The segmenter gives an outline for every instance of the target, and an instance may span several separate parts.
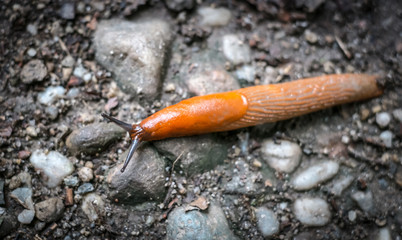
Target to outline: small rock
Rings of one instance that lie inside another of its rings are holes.
[[[260,231],[264,237],[269,237],[279,232],[279,223],[274,212],[264,207],[261,207],[256,209],[256,216],[258,227]]]
[[[283,140],[277,145],[273,140],[265,140],[261,145],[261,150],[263,159],[269,164],[269,166],[273,168],[278,171],[288,173],[293,172],[299,164],[302,156],[302,152],[299,145],[289,141]]]
[[[24,209],[18,216],[18,221],[23,224],[30,224],[32,222],[35,215],[35,211],[34,210],[30,210]]]
[[[394,115],[392,116],[396,119],[401,123],[402,123],[402,109],[395,109],[392,114]]]
[[[126,21],[114,19],[116,20],[105,20],[100,22],[94,35],[94,40],[96,52],[96,60],[110,71],[114,73],[116,81],[123,91],[137,98],[141,95],[148,101],[154,101],[158,94],[162,83],[161,78],[163,69],[166,62],[165,60],[172,40],[172,32],[167,21],[158,20],[140,19],[136,21]]]
[[[223,52],[226,58],[231,62],[236,65],[249,62],[251,61],[251,53],[249,45],[241,40],[238,35],[230,34],[228,35],[223,36],[222,44]]]
[[[348,212],[348,217],[349,221],[354,222],[356,220],[357,216],[356,211],[351,210],[351,211]]]
[[[73,75],[78,78],[82,78],[81,79],[85,76],[84,75],[88,73],[88,70],[81,65],[80,63],[79,65],[74,68]]]
[[[93,222],[97,220],[101,217],[105,215],[105,206],[104,202],[100,196],[94,193],[89,193],[91,194],[88,194],[84,197],[82,202],[82,206],[81,206],[83,211],[91,222]]]
[[[64,206],[63,202],[60,198],[54,197],[53,197],[38,203],[35,205],[36,217],[40,220],[48,223],[53,222],[57,220],[61,217],[62,217],[64,210]]]
[[[354,179],[354,177],[350,175],[345,175],[334,181],[329,187],[329,191],[336,196],[341,196],[342,192],[347,188],[348,188],[353,181]]]
[[[64,177],[64,181],[63,179],[65,185],[68,186],[73,187],[78,186],[79,181],[78,177],[74,176],[69,176],[65,178]]]
[[[12,177],[8,185],[8,188],[11,190],[15,189],[19,187],[23,184],[26,187],[31,188],[32,184],[31,183],[31,176],[29,173],[25,172],[24,172],[19,173],[19,174]]]
[[[294,205],[294,213],[297,219],[303,224],[307,226],[324,226],[329,222],[331,218],[331,214],[328,203],[324,200],[320,198],[300,198],[295,200]]]
[[[318,35],[315,33],[309,30],[306,30],[305,32],[305,36],[304,34],[306,40],[310,43],[313,44],[317,43],[318,39]]]
[[[90,168],[86,167],[82,167],[78,172],[78,175],[80,179],[84,182],[88,182],[92,180],[93,178],[93,170]]]
[[[178,12],[185,10],[189,10],[193,8],[195,5],[195,0],[164,0],[165,3],[168,9]]]
[[[71,55],[67,55],[62,61],[61,63],[63,67],[67,67],[70,68],[74,67],[75,61],[75,60]]]
[[[255,79],[256,71],[254,67],[249,65],[245,65],[236,70],[236,76],[238,80],[249,82],[249,83],[253,83]]]
[[[175,161],[180,156],[176,166],[184,171],[184,173],[191,176],[192,175],[213,169],[218,165],[223,163],[224,160],[227,156],[228,147],[227,143],[213,134],[210,135],[194,136],[189,137],[173,138],[160,141],[156,141],[153,143],[159,152],[170,159],[171,161]]]
[[[26,132],[29,136],[33,137],[37,137],[38,134],[34,126],[29,126],[26,128]]]
[[[0,217],[1,224],[0,225],[0,238],[5,239],[6,236],[13,232],[15,232],[15,228],[16,229],[18,224],[17,220],[14,215],[5,213]]]
[[[251,194],[256,193],[260,186],[258,183],[262,176],[259,174],[250,170],[249,167],[248,163],[245,162],[241,160],[237,160],[235,163],[236,167],[234,169],[233,173],[231,173],[232,176],[230,181],[225,185],[225,188],[226,192],[232,193],[245,194]]]
[[[126,203],[133,204],[150,201],[160,201],[164,198],[166,190],[164,186],[165,182],[165,162],[157,152],[150,146],[144,146],[145,144],[138,148],[126,170],[122,173],[120,172],[123,163],[129,151],[127,151],[119,157],[119,164],[110,171],[106,181],[109,183],[110,191],[109,198],[113,200],[117,200],[121,203]]]
[[[395,175],[395,181],[401,188],[402,186],[402,167],[400,166],[399,166]]]
[[[391,120],[391,115],[389,113],[385,112],[381,112],[376,114],[376,123],[380,126],[378,127],[384,128],[388,126]]]
[[[376,210],[374,204],[373,196],[371,191],[367,190],[366,192],[361,191],[357,191],[352,194],[351,196],[353,200],[357,203],[360,208],[361,209],[370,215],[374,215],[376,212]]]
[[[89,154],[94,154],[104,150],[106,146],[117,140],[121,138],[125,135],[125,130],[112,123],[107,123],[103,122],[101,123],[96,123],[88,125],[80,129],[74,130],[68,137],[66,141],[66,146],[73,152],[77,154],[82,152]]]
[[[393,133],[391,131],[387,130],[381,133],[379,137],[383,143],[387,148],[391,148],[392,147],[392,143]]]
[[[79,187],[78,188],[76,192],[78,194],[82,195],[86,193],[88,193],[94,191],[94,188],[92,184],[90,183],[85,183],[83,184]]]
[[[217,27],[224,26],[228,24],[231,17],[231,13],[228,9],[224,8],[220,8],[200,7],[202,8],[198,8],[197,13],[202,17],[201,24],[202,26],[206,26]]]
[[[208,208],[208,212],[192,211],[186,212],[184,207],[180,207],[176,208],[169,214],[167,224],[166,230],[167,234],[167,239],[171,240],[208,239],[238,239],[231,231],[228,224],[225,216],[222,210],[219,206],[213,204]]]
[[[307,190],[313,188],[319,184],[326,181],[330,179],[337,174],[339,168],[339,164],[335,162],[331,161],[323,161],[311,166],[301,172],[293,178],[292,183],[294,189],[299,190]]]
[[[391,233],[389,229],[387,228],[389,227],[384,227],[380,229],[377,235],[376,240],[392,240],[393,238],[391,237]]]
[[[30,23],[29,25],[28,23],[26,30],[33,36],[35,36],[36,35],[38,30],[37,29],[37,25],[35,24]]]
[[[240,88],[240,86],[236,80],[229,74],[223,70],[216,70],[214,71],[208,72],[201,74],[197,76],[190,77],[187,83],[190,92],[198,96],[200,96],[214,93],[223,92],[234,90]]]
[[[52,105],[47,107],[46,106],[45,111],[51,120],[55,120],[58,116],[58,108]]]
[[[202,196],[199,197],[188,205],[195,207],[196,207],[201,210],[206,210],[208,208],[208,204],[209,204],[206,198]]]
[[[63,155],[55,151],[51,151],[47,153],[42,150],[37,150],[33,152],[29,160],[36,169],[40,169],[43,173],[44,180],[47,186],[51,188],[58,186],[64,178],[70,174],[74,171],[74,167],[72,163]]]
[[[71,20],[73,20],[75,17],[75,4],[72,2],[66,2],[61,6],[60,13],[60,17],[64,19]]]
[[[21,79],[23,83],[28,84],[29,84],[36,81],[41,81],[46,77],[47,73],[47,69],[43,62],[41,60],[35,59],[34,59],[25,64],[21,72]]]
[[[32,57],[36,56],[37,52],[35,49],[31,48],[30,49],[29,48],[27,52],[28,56]]]
[[[0,206],[1,206],[5,205],[4,194],[4,180],[2,179],[0,179]],[[0,215],[2,215],[1,213]]]
[[[351,143],[350,142],[350,137],[346,135],[343,135],[341,139],[342,143],[347,144]]]
[[[10,196],[16,200],[23,206],[27,209],[29,209],[33,210],[34,208],[34,206],[32,198],[32,189],[30,188],[24,187],[22,188],[18,188],[14,190],[10,193]]]
[[[64,88],[61,86],[57,86],[55,87],[51,86],[47,88],[44,91],[39,93],[38,96],[38,100],[41,104],[48,105],[52,104],[56,99],[63,96],[65,92],[65,88]]]

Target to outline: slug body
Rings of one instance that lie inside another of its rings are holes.
[[[304,79],[285,83],[250,87],[227,92],[195,97],[187,99],[159,111],[144,120],[139,124],[130,125],[104,114],[102,116],[114,122],[128,131],[133,141],[130,151],[122,170],[123,172],[138,145],[142,141],[149,141],[167,138],[193,135],[237,129],[269,122],[274,122],[287,119],[337,105],[350,102],[362,100],[382,95],[382,89],[377,85],[376,76],[361,74],[338,74]]]

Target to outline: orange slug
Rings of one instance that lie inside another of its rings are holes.
[[[174,105],[165,108],[148,117],[138,124],[129,124],[102,113],[103,117],[115,123],[129,132],[132,141],[128,155],[121,171],[123,173],[136,149],[142,141],[149,141],[169,138],[232,130],[255,125],[283,120],[298,116],[326,108],[345,103],[367,99],[381,95],[383,91],[377,81],[377,77],[364,74],[335,74],[318,77],[303,79],[285,83],[257,86],[244,88],[233,91],[194,97],[182,101]]]

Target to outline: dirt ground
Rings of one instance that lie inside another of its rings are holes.
[[[176,205],[177,196],[183,194],[183,204],[194,200],[194,195],[168,191],[167,202],[171,204],[162,209],[156,203],[146,202],[139,206],[128,206],[109,199],[104,165],[114,167],[121,151],[128,148],[128,137],[93,155],[82,154],[74,155],[66,148],[65,139],[72,131],[92,122],[100,122],[106,105],[113,115],[119,112],[138,120],[161,108],[182,99],[167,91],[137,114],[128,112],[138,103],[126,95],[115,104],[108,102],[107,92],[113,87],[114,77],[95,60],[93,36],[97,23],[104,19],[117,18],[129,19],[139,13],[161,18],[172,26],[176,50],[180,49],[184,59],[191,67],[192,54],[207,47],[207,42],[217,34],[234,32],[243,34],[252,51],[251,64],[256,67],[255,82],[239,82],[243,87],[267,82],[266,66],[279,72],[276,81],[282,82],[331,73],[360,72],[380,75],[385,82],[385,92],[381,97],[357,103],[348,104],[278,123],[274,126],[259,126],[220,134],[231,146],[226,161],[213,170],[188,177],[176,171],[172,181],[185,182],[189,192],[195,186],[202,186],[199,193],[211,201],[216,201],[222,206],[231,230],[239,239],[264,239],[258,228],[253,208],[260,205],[273,206],[282,201],[291,203],[300,194],[288,187],[289,176],[274,172],[275,187],[267,181],[265,190],[249,194],[227,192],[224,184],[233,177],[228,175],[238,159],[250,163],[259,158],[261,142],[266,138],[288,139],[301,144],[305,157],[325,156],[331,159],[345,158],[342,164],[353,167],[356,178],[347,193],[339,197],[334,196],[324,187],[309,191],[325,197],[332,208],[331,222],[321,227],[306,227],[298,221],[289,209],[277,213],[280,217],[280,230],[271,239],[376,239],[380,228],[387,227],[393,239],[402,239],[402,143],[402,124],[395,116],[385,128],[393,133],[392,146],[386,146],[378,138],[383,129],[376,123],[376,114],[386,112],[392,115],[395,110],[402,109],[402,1],[365,0],[355,1],[338,0],[322,2],[318,0],[226,1],[199,1],[189,9],[176,11],[167,8],[164,2],[143,0],[111,1],[72,1],[73,11],[66,11],[64,1],[22,1],[2,0],[0,7],[0,237],[6,239],[160,239],[166,238],[166,219]],[[71,159],[76,169],[72,174],[76,176],[78,169],[90,162],[95,176],[90,182],[105,202],[104,216],[90,222],[82,210],[80,197],[75,197],[73,204],[66,204],[67,192],[64,183],[54,188],[47,187],[42,180],[42,173],[33,167],[29,160],[32,153],[37,148],[56,150]],[[32,197],[34,204],[54,196],[63,199],[64,210],[57,220],[45,222],[36,218],[29,224],[20,223],[16,217],[25,208],[11,196],[10,182],[12,177],[26,171],[32,179]],[[204,29],[197,26],[197,9],[203,6],[224,7],[232,13],[231,23],[219,29],[210,28]],[[365,190],[368,185],[371,191],[378,211],[374,216],[361,210],[356,221],[351,222],[348,213],[353,202],[347,195],[354,189]],[[49,108],[38,102],[38,94],[50,86],[79,89],[79,95],[73,100],[66,97],[58,100]],[[63,72],[62,60],[69,54],[94,73],[96,81],[86,81]],[[22,74],[23,68],[31,59],[40,59],[45,65],[45,75],[38,80],[26,80]],[[186,84],[175,77],[180,68],[173,63],[167,67],[163,82],[163,90],[172,83],[187,93]],[[228,63],[225,70],[234,75],[236,67]],[[248,144],[246,154],[237,152],[244,146],[244,135]],[[346,134],[351,138],[349,145],[339,139]],[[184,11],[187,17],[182,21]],[[262,174],[267,177],[271,172]]]

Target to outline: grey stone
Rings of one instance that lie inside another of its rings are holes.
[[[127,151],[119,157],[119,164],[109,172],[107,179],[110,189],[109,198],[113,200],[117,199],[119,203],[136,204],[148,201],[162,201],[166,190],[164,186],[166,174],[165,171],[165,162],[157,152],[157,151],[147,144],[144,145],[139,147],[135,153],[130,163],[122,174],[120,171],[123,163],[129,151]]]
[[[376,214],[377,211],[374,204],[373,195],[371,191],[369,190],[368,190],[364,192],[362,191],[357,191],[351,194],[351,197],[365,213],[372,216]]]
[[[90,193],[92,194],[88,194],[83,198],[82,205],[82,209],[90,221],[95,221],[99,219],[101,217],[105,215],[105,204],[102,198],[98,195],[94,193]]]
[[[392,116],[396,119],[401,123],[402,123],[402,109],[395,109],[392,114],[394,115]]]
[[[381,112],[376,114],[376,123],[382,128],[384,128],[388,126],[391,120],[391,115],[389,113],[385,112]]]
[[[55,120],[58,116],[58,110],[60,110],[56,107],[52,105],[47,107],[46,106],[45,111],[51,120]]]
[[[242,160],[237,160],[235,163],[235,167],[232,174],[231,172],[232,177],[230,181],[226,183],[225,188],[226,192],[232,193],[247,194],[252,194],[257,192],[260,187],[259,181],[262,177],[258,172],[254,172],[249,169],[250,168],[248,164]]]
[[[34,59],[25,64],[21,72],[21,79],[23,83],[28,84],[29,84],[36,81],[41,81],[46,77],[47,73],[47,69],[43,62],[41,60],[35,59]]]
[[[195,5],[195,0],[164,0],[165,3],[167,7],[171,10],[179,12],[180,11],[184,10],[188,10],[192,9]]]
[[[269,237],[279,232],[279,223],[274,212],[272,210],[268,209],[265,207],[260,207],[256,209],[256,212],[257,224],[260,231],[264,237]]]
[[[147,101],[152,101],[159,95],[159,91],[161,87],[161,79],[163,75],[163,71],[172,39],[172,34],[169,26],[166,21],[145,19],[141,19],[134,22],[119,20],[109,20],[100,22],[95,33],[94,38],[97,61],[109,70],[114,73],[116,81],[123,91],[131,94],[138,99],[142,95]]]
[[[240,88],[239,84],[230,74],[223,70],[213,70],[215,71],[205,72],[201,74],[190,77],[187,83],[190,92],[198,96],[210,94],[214,93],[223,92],[234,90]]]
[[[324,200],[320,198],[300,198],[295,200],[293,208],[296,218],[303,224],[307,226],[324,226],[329,222],[331,218],[331,214],[328,203]]]
[[[48,87],[43,91],[38,94],[38,100],[41,104],[48,105],[52,104],[52,103],[58,99],[58,98],[63,96],[65,92],[65,88],[61,86],[51,86],[49,87]]]
[[[62,217],[64,210],[64,206],[63,202],[60,198],[54,197],[53,197],[38,203],[35,205],[36,217],[40,220],[48,223],[53,222],[57,220],[61,217]]]
[[[29,173],[25,172],[24,172],[19,173],[19,174],[12,177],[8,185],[8,188],[12,190],[17,188],[21,186],[22,185],[26,186],[26,187],[30,188],[32,184],[31,183],[31,176]]]
[[[24,209],[18,216],[18,221],[23,224],[30,224],[35,216],[35,212],[34,210],[30,210]]]
[[[64,19],[71,20],[73,20],[75,17],[75,4],[72,2],[66,2],[61,6],[60,13],[60,17]]]
[[[74,170],[74,166],[72,162],[68,160],[65,156],[58,152],[54,151],[47,152],[43,150],[38,149],[32,153],[31,158],[30,156],[30,161],[35,168],[41,170],[43,174],[43,179],[47,186],[51,188],[58,186],[65,177],[71,174]]]
[[[62,61],[61,63],[63,67],[67,67],[71,68],[73,67],[75,63],[75,59],[70,55],[67,55]]]
[[[291,180],[293,187],[297,190],[307,190],[316,187],[320,183],[324,182],[330,179],[336,175],[339,169],[339,164],[335,162],[331,161],[322,161],[309,167],[298,174]]]
[[[245,81],[251,83],[253,83],[255,79],[256,74],[256,70],[254,66],[248,65],[244,65],[236,70],[236,76],[238,80]]]
[[[223,163],[223,161],[227,156],[228,146],[226,142],[221,140],[217,135],[213,134],[204,135],[167,139],[160,141],[156,141],[152,144],[156,145],[157,150],[172,161],[176,160],[181,154],[181,156],[176,165],[176,166],[183,170],[186,175],[192,175],[213,169],[218,165]]]
[[[69,149],[76,154],[81,153],[94,154],[104,150],[106,146],[117,140],[121,138],[125,135],[125,131],[118,126],[112,123],[107,123],[103,122],[99,123],[90,124],[80,129],[75,130],[67,137],[66,144]]]
[[[24,187],[22,188],[18,188],[14,190],[10,193],[10,196],[16,200],[23,206],[28,209],[34,209],[34,206],[32,198],[32,189],[30,188]]]
[[[0,238],[2,238],[2,239],[12,232],[14,232],[17,227],[18,224],[17,219],[16,217],[10,214],[4,213],[0,218]]]
[[[90,183],[85,183],[80,186],[78,188],[76,192],[78,194],[82,194],[80,195],[94,191],[94,188],[92,184]]]
[[[299,164],[302,156],[302,152],[300,147],[298,144],[294,143],[284,140],[280,141],[280,143],[276,143],[272,140],[265,140],[261,145],[261,151],[263,159],[269,164],[269,166],[273,168],[278,171],[283,172],[289,173],[294,171]]]
[[[4,180],[2,179],[0,179],[0,204],[1,206],[5,204],[4,195]]]
[[[190,211],[186,212],[185,207],[179,207],[174,209],[169,215],[166,229],[167,233],[167,239],[183,240],[204,239],[202,240],[215,239],[237,239],[237,237],[231,232],[224,214],[221,208],[217,205],[211,204],[211,205],[206,212],[194,211]]]
[[[65,178],[64,179],[64,183],[66,186],[70,186],[74,187],[78,185],[79,181],[78,177],[74,176],[69,176]]]
[[[391,148],[392,147],[392,143],[393,133],[391,131],[387,130],[382,132],[381,133],[379,137],[383,143],[387,148]]]
[[[249,46],[248,43],[243,41],[239,36],[233,34],[229,34],[224,36],[223,35],[222,44],[223,52],[226,58],[231,62],[236,65],[249,62],[251,61],[251,51]]]
[[[203,26],[218,27],[224,26],[228,24],[231,18],[231,13],[228,9],[224,8],[201,7],[197,9],[197,13],[202,17],[201,23],[199,23]]]

